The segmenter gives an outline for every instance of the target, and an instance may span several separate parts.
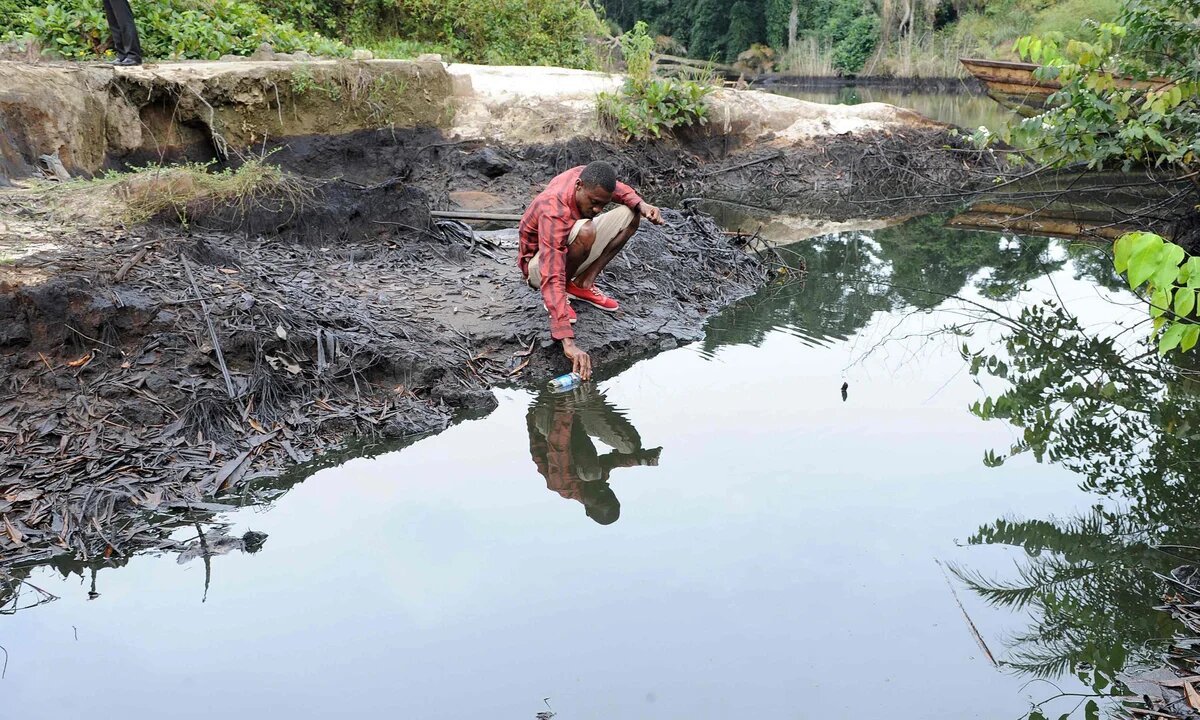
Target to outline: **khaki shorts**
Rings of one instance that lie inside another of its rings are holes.
[[[575,272],[568,280],[573,279],[588,268],[607,248],[611,242],[627,228],[634,220],[634,212],[625,205],[618,206],[591,219],[595,229],[596,237],[588,256]],[[532,288],[541,289],[541,279],[539,263],[540,251],[530,260],[528,267],[528,283]],[[581,219],[575,223],[568,237],[567,245],[570,246],[576,239],[581,229],[590,220]]]

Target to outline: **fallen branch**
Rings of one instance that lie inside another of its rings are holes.
[[[228,367],[225,361],[220,342],[209,312],[207,304],[204,300],[195,279],[189,262],[186,256],[181,253],[180,258],[191,286],[200,305],[219,366],[223,376],[228,394],[231,400],[237,398]]]

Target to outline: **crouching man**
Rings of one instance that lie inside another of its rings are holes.
[[[591,357],[576,344],[573,327],[577,318],[568,301],[576,299],[611,313],[619,308],[618,302],[595,287],[596,279],[638,229],[641,217],[661,225],[663,221],[659,209],[643,201],[631,187],[617,181],[614,168],[606,162],[600,161],[571,169],[555,177],[530,205],[521,221],[518,266],[531,287],[541,290],[544,306],[548,312],[552,337],[562,343],[564,355],[571,361],[572,370],[587,380],[592,376]],[[619,204],[614,209],[604,212],[610,202]]]

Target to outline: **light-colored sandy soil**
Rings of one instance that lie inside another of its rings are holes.
[[[580,135],[594,137],[602,133],[596,117],[596,94],[620,90],[624,80],[623,76],[562,68],[485,66],[454,64],[446,66],[454,80],[457,111],[452,130],[465,137],[484,137],[513,142],[548,142]],[[733,135],[748,143],[769,140],[780,145],[803,142],[817,137],[882,129],[889,126],[922,127],[942,125],[911,111],[880,103],[869,103],[853,106],[819,104],[754,90],[718,89],[709,99],[713,128],[718,134]]]

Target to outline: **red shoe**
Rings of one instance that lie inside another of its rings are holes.
[[[576,313],[568,302],[568,319],[571,324],[575,324],[577,321],[577,317]],[[548,308],[544,302],[543,306],[548,312]]]
[[[571,296],[605,311],[612,312],[616,311],[619,307],[619,303],[612,298],[606,295],[594,287],[590,288],[581,288],[569,282],[566,287],[566,291]]]

